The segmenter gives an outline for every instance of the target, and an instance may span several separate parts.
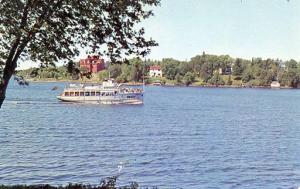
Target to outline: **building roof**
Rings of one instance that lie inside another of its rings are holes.
[[[161,67],[157,65],[152,65],[154,66],[150,66],[150,70],[161,70]]]
[[[84,65],[86,64],[88,65],[92,63],[93,64],[101,64],[103,63],[104,65],[104,59],[100,58],[101,57],[96,55],[90,56],[91,55],[87,56],[88,57],[84,59],[80,59],[80,65]]]

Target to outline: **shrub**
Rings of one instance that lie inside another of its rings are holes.
[[[184,75],[183,80],[184,84],[187,86],[188,86],[194,82],[195,80],[195,75],[193,73],[189,72],[188,72]]]

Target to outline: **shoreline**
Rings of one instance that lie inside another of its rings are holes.
[[[147,84],[144,85],[148,86],[169,87],[192,87],[197,88],[195,87],[204,88],[233,88],[240,89],[244,88],[247,89],[251,88],[258,89],[300,89],[298,88],[287,87],[273,88],[269,86],[248,86],[230,85],[196,85],[192,84],[188,86],[184,85],[173,84],[171,83],[167,83],[163,85]],[[100,83],[99,81],[91,80],[79,81],[81,80],[30,80],[29,78],[28,82],[39,83],[53,83],[58,82],[65,83],[63,82],[70,83],[86,83],[91,84]],[[144,84],[140,82],[128,82],[126,83],[122,83],[123,85],[132,86],[141,86]]]
[[[165,84],[167,85],[162,85],[160,86],[171,87],[191,87],[198,88],[196,87],[201,88],[221,88],[238,89],[252,89],[250,88],[257,89],[298,89],[300,88],[285,87],[275,88],[264,86],[245,86],[229,85],[191,85],[187,86],[183,85],[171,85]],[[151,85],[149,86],[155,86],[153,85],[149,84]]]
[[[88,81],[72,80],[31,80],[30,79],[26,80],[26,81],[34,83],[57,83],[55,82],[62,83],[82,83],[93,84],[102,83],[99,81],[94,81],[92,80]],[[140,86],[144,84],[140,82],[128,82],[126,83],[121,83],[124,85],[136,86]],[[148,85],[150,84],[146,84],[144,85]]]

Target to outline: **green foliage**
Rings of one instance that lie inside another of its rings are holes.
[[[182,80],[182,77],[178,72],[175,77],[176,84],[181,84]]]
[[[189,62],[183,61],[185,62],[180,62],[179,67],[179,71],[180,75],[184,75],[188,72],[194,72],[194,68],[192,63],[190,62]],[[178,74],[177,72],[176,76]]]
[[[168,58],[161,61],[157,61],[149,60],[143,61],[139,58],[130,59],[127,64],[111,64],[108,69],[111,77],[122,83],[127,82],[143,82],[143,76],[148,75],[150,65],[160,65],[162,69],[164,77],[169,84],[182,84],[189,85],[195,82],[195,77],[199,78],[197,84],[205,85],[207,83],[214,85],[235,85],[258,86],[269,87],[272,81],[278,80],[282,86],[297,87],[300,85],[300,64],[294,60],[283,62],[278,60],[268,59],[264,60],[260,58],[254,58],[251,60],[240,59],[236,60],[226,55],[218,56],[205,54],[193,57],[190,61],[180,61]],[[19,71],[19,74],[25,78],[27,77],[46,78],[68,78],[67,67],[47,67],[49,68],[34,69],[32,68],[27,70]],[[233,75],[219,71],[224,69],[231,70],[232,62],[235,62],[235,68],[233,69],[236,75]],[[99,76],[99,74],[107,74],[107,71],[103,71],[98,74],[100,80],[108,75]],[[147,78],[145,83],[153,83],[156,79]]]
[[[241,76],[243,72],[244,68],[242,61],[242,59],[238,58],[237,58],[233,66],[233,75],[237,76]]]
[[[129,59],[130,69],[130,74],[129,79],[130,81],[134,81],[137,82],[142,80],[143,72],[143,63],[141,59],[139,58],[134,58],[130,60]]]
[[[110,75],[111,78],[116,78],[122,74],[122,68],[120,64],[112,64],[114,65],[110,65],[108,69],[108,71]]]
[[[231,75],[229,75],[227,81],[226,80],[226,85],[230,85],[229,86],[233,84],[231,77]]]
[[[244,83],[246,83],[253,79],[254,79],[253,72],[252,74],[251,69],[246,69],[243,73],[241,78]]]
[[[188,86],[194,82],[195,80],[195,74],[191,72],[188,72],[184,75],[183,80],[184,84],[187,86]]]
[[[267,71],[268,70],[262,70],[260,76],[258,78],[259,82],[259,86],[270,86],[270,83],[276,78],[274,78],[272,73]]]
[[[176,75],[178,74],[180,70],[179,69],[180,62],[177,60],[169,58],[165,58],[167,59],[163,59],[161,63],[162,69],[163,74],[167,79],[174,80]]]
[[[153,78],[149,77],[151,78],[146,77],[148,78],[145,78],[145,82],[144,80],[145,84],[150,84],[154,82]]]
[[[109,74],[107,70],[103,70],[97,73],[99,81],[103,81],[105,79],[109,77]]]
[[[255,79],[251,80],[248,82],[248,86],[252,86],[250,87],[255,86],[260,86],[260,81]]]
[[[128,61],[128,64],[114,64],[110,65],[108,69],[110,74],[110,77],[116,79],[118,83],[119,82],[122,83],[130,81],[138,82],[142,82],[143,78],[143,75],[147,75],[147,73],[143,70],[145,70],[145,66],[143,61],[139,58],[133,58]]]
[[[55,67],[34,68],[30,68],[26,70],[22,70],[17,72],[17,75],[25,78],[28,79],[34,78],[39,79],[68,79],[69,75],[71,75],[67,72],[67,68],[63,66],[57,68]]]
[[[200,76],[203,80],[204,82],[208,82],[208,80],[212,77],[213,71],[212,66],[208,65],[210,64],[206,62],[207,63],[202,64],[200,72]]]
[[[224,85],[225,83],[223,79],[217,71],[210,80],[209,78],[208,84],[209,83],[213,85],[218,85],[216,86],[220,85]]]
[[[298,87],[298,86],[300,82],[300,65],[294,60],[289,60],[291,61],[287,61],[285,65],[287,67],[284,70],[279,73],[279,78],[278,78],[281,83],[287,86],[295,88]]]
[[[123,74],[121,75],[116,78],[116,81],[119,83],[123,83],[128,82],[127,78],[125,74]]]
[[[106,179],[103,179],[99,185],[91,185],[77,184],[73,184],[71,183],[65,186],[52,186],[47,184],[43,185],[0,185],[0,189],[138,189],[138,185],[135,181],[130,184],[129,185],[120,187],[116,186],[116,181],[117,177],[115,175],[114,177],[110,177]]]
[[[139,23],[153,15],[151,8],[159,5],[160,0],[121,1],[105,0],[107,1],[83,0],[70,0],[66,1],[62,0],[39,1],[27,0],[2,0],[0,3],[0,85],[0,109],[5,97],[6,91],[10,78],[15,73],[19,59],[26,59],[41,63],[44,67],[53,66],[57,61],[68,60],[79,55],[79,49],[84,48],[89,53],[104,55],[110,58],[113,63],[120,62],[122,56],[134,55],[144,57],[150,52],[150,48],[158,45],[154,40],[145,38],[145,29],[140,27]],[[48,73],[41,73],[42,77],[59,77],[54,71],[49,75],[42,75]],[[90,78],[91,73],[80,73],[80,77],[85,76]],[[79,76],[72,73],[71,75],[76,78]],[[68,68],[69,72],[73,69]]]
[[[160,80],[163,85],[167,84],[166,83],[166,79],[162,78]]]
[[[155,6],[159,5],[159,0],[137,1],[120,1],[116,3],[113,1],[94,1],[90,0],[82,1],[77,0],[61,1],[21,1],[2,1],[0,4],[0,46],[2,47],[0,53],[0,60],[4,60],[8,59],[8,52],[14,50],[20,51],[19,56],[29,56],[33,60],[38,60],[46,64],[55,62],[61,59],[67,59],[79,54],[78,47],[90,47],[90,51],[105,54],[115,60],[120,57],[121,53],[128,54],[145,55],[150,51],[149,47],[157,45],[153,40],[146,40],[144,37],[144,28],[137,27],[137,23],[153,15],[149,7]],[[101,52],[100,49],[107,49]]]

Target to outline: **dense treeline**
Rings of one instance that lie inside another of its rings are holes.
[[[51,67],[43,68],[30,68],[25,70],[21,70],[16,73],[18,74],[16,75],[21,76],[27,79],[63,79],[67,79],[71,78],[71,74],[68,73],[66,67],[62,66],[58,67],[52,66]]]
[[[163,75],[167,80],[171,80],[176,84],[182,84],[189,85],[193,83],[197,85],[228,85],[251,86],[256,86],[269,87],[272,81],[278,81],[283,86],[297,88],[300,84],[300,64],[294,60],[284,61],[271,59],[253,58],[250,60],[239,58],[233,58],[228,55],[211,55],[203,53],[202,55],[198,55],[194,57],[189,61],[180,61],[170,58],[164,59],[161,61],[147,61],[145,65],[159,64],[162,69]]]
[[[276,81],[280,82],[281,86],[297,88],[300,84],[300,64],[294,60],[284,61],[271,59],[253,58],[250,60],[239,58],[233,58],[228,55],[213,55],[202,53],[204,54],[193,57],[188,61],[181,61],[170,58],[165,58],[160,61],[152,60],[142,60],[138,58],[134,58],[122,64],[110,64],[107,69],[93,75],[92,79],[100,81],[108,77],[114,78],[119,82],[142,82],[144,78],[146,83],[150,83],[159,80],[163,83],[178,85],[205,85],[220,86],[224,85],[245,86],[256,86],[269,87],[272,81]],[[20,71],[19,74],[25,77],[41,79],[45,78],[64,79],[79,79],[79,77],[74,77],[74,74],[70,73],[68,65],[60,67],[37,68],[33,68],[26,70]],[[163,74],[163,78],[151,78],[147,76],[151,65],[158,65],[161,67]]]
[[[58,80],[78,80],[82,79],[79,75],[84,75],[85,76],[93,81],[101,81],[104,79],[109,77],[114,78],[119,82],[139,82],[143,80],[143,76],[147,75],[147,71],[141,59],[137,58],[134,58],[122,64],[110,64],[107,69],[91,75],[87,75],[87,71],[79,67],[79,63],[75,63],[71,61],[64,65],[59,67],[51,66],[49,67],[31,68],[24,70],[17,71],[17,75],[27,79],[40,80],[53,80],[51,79]]]

